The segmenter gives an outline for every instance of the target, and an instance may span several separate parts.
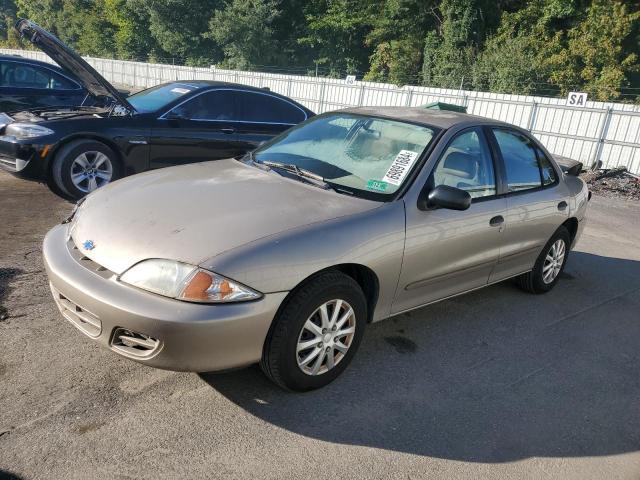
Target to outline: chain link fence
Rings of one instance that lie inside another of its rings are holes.
[[[507,122],[529,130],[553,153],[581,161],[587,167],[601,164],[604,168],[625,167],[632,173],[640,175],[640,105],[588,101],[586,107],[571,107],[566,104],[565,99],[413,86],[399,87],[389,84],[329,78],[197,67],[85,57],[88,62],[110,82],[141,88],[145,88],[165,82],[179,80],[214,80],[245,84],[257,87],[264,87],[294,99],[317,113],[352,106],[417,106],[437,101],[466,106],[468,113]],[[43,52],[0,49],[1,53],[17,55],[52,62]]]

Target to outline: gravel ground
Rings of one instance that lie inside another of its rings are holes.
[[[32,479],[223,478],[483,478],[640,479],[640,295],[640,208],[638,203],[593,197],[587,229],[556,290],[542,297],[525,294],[507,282],[370,326],[353,364],[338,381],[323,390],[299,395],[285,393],[268,382],[256,367],[223,374],[174,373],[147,368],[100,349],[59,316],[48,291],[40,250],[44,233],[68,213],[71,205],[53,196],[43,185],[17,180],[0,171],[0,303],[8,316],[0,322],[0,477]]]
[[[618,168],[613,170],[603,170],[583,172],[580,176],[589,186],[590,191],[597,195],[612,198],[640,201],[640,178],[630,175]]]

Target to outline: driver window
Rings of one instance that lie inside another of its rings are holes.
[[[486,197],[496,195],[496,184],[492,158],[480,131],[473,129],[459,134],[452,142],[444,153],[432,174],[432,183],[433,187],[444,185],[461,189],[466,191],[474,198]]]

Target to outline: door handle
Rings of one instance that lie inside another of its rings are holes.
[[[504,223],[504,217],[500,215],[499,215],[492,218],[491,217],[490,223],[489,221],[490,226],[496,227],[497,226],[502,226]]]
[[[226,134],[232,134],[236,132],[235,128],[229,127],[224,127],[226,128],[221,128],[220,131]]]
[[[565,211],[568,206],[567,202],[563,201],[561,201],[558,205],[557,207],[559,211]]]

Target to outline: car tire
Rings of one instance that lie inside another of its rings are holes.
[[[567,261],[571,243],[571,238],[569,232],[564,226],[560,226],[545,245],[535,263],[534,268],[530,271],[516,278],[517,284],[524,290],[531,293],[538,294],[545,293],[551,290],[557,283],[563,271]]]
[[[264,345],[261,368],[268,377],[282,388],[295,391],[308,391],[322,387],[333,381],[345,370],[355,354],[363,336],[367,321],[367,303],[362,289],[352,278],[340,272],[329,271],[312,278],[292,293],[281,308],[272,325]],[[323,305],[326,309],[326,320],[331,323],[325,324],[323,330],[322,311]],[[314,353],[311,361],[304,363]],[[343,334],[353,328],[351,333]],[[307,348],[308,343],[315,344]],[[338,315],[333,315],[337,309]]]
[[[51,177],[54,188],[52,190],[61,192],[71,199],[78,200],[97,188],[116,180],[122,176],[122,169],[116,154],[112,149],[103,143],[93,140],[83,139],[70,142],[62,147],[55,155],[51,169]]]

